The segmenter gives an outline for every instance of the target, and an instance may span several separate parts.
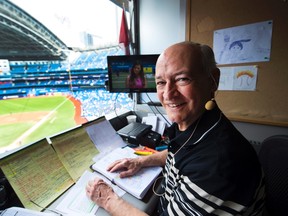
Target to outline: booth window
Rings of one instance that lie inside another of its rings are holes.
[[[5,34],[14,35],[10,42],[17,50],[8,52],[0,58],[0,141],[0,154],[5,152],[50,136],[54,135],[105,115],[123,110],[133,110],[133,101],[127,93],[110,93],[107,87],[108,77],[107,56],[126,55],[125,51],[119,41],[120,30],[124,12],[127,25],[129,30],[132,22],[133,1],[88,0],[84,2],[59,0],[55,6],[48,1],[31,1],[11,0],[0,4],[1,11],[11,18],[0,25],[1,29],[5,29]],[[130,40],[134,41],[130,30]],[[9,36],[6,41],[1,42],[8,44]],[[133,48],[129,47],[133,53]]]

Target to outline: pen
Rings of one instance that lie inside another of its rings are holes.
[[[159,151],[167,149],[169,147],[166,145],[162,145],[164,146],[160,146],[156,147],[157,148],[155,149]]]
[[[159,152],[157,150],[144,146],[144,149],[154,153]]]
[[[143,155],[144,156],[153,154],[153,152],[141,151],[135,151],[134,153],[138,155]]]

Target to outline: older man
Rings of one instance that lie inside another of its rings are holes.
[[[237,130],[221,111],[215,102],[214,95],[218,86],[220,73],[216,65],[212,49],[208,46],[190,42],[181,42],[168,47],[159,57],[156,67],[156,81],[158,97],[173,124],[167,131],[170,140],[167,150],[148,156],[135,159],[127,159],[116,161],[107,168],[112,172],[125,169],[119,176],[124,177],[133,175],[143,167],[160,165],[164,167],[164,171],[161,186],[161,191],[156,193],[160,198],[158,209],[158,215],[260,215],[262,211],[264,192],[264,187],[262,179],[262,173],[256,153],[250,144]],[[86,189],[88,196],[96,203],[105,209],[112,215],[146,215],[144,213],[129,204],[115,194],[112,189],[98,178],[93,181],[89,182]]]

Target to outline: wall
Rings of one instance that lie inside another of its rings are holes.
[[[284,135],[288,135],[288,128],[286,127],[271,126],[269,125],[255,124],[243,122],[239,122],[233,121],[233,123],[236,127],[248,140],[253,141],[257,144],[261,143],[265,138],[275,135],[279,135],[280,134]]]
[[[259,109],[252,104],[260,100],[263,105],[262,109],[265,111],[270,100],[277,98],[277,102],[273,104],[276,108],[276,113],[278,104],[281,103],[281,115],[287,116],[287,112],[282,109],[288,101],[287,78],[288,72],[284,67],[287,55],[288,47],[282,41],[288,40],[287,31],[281,36],[281,29],[287,29],[288,13],[287,3],[282,0],[257,0],[251,1],[245,0],[241,1],[229,0],[221,0],[217,1],[211,0],[189,0],[185,1],[145,0],[140,0],[140,20],[144,26],[151,26],[155,34],[144,34],[144,29],[141,29],[141,22],[140,25],[140,37],[141,51],[144,53],[156,53],[160,52],[169,45],[175,42],[187,39],[205,43],[211,46],[213,45],[213,30],[230,27],[268,20],[272,19],[274,23],[272,47],[272,57],[274,68],[268,63],[261,63],[259,79],[259,85],[257,91],[250,94],[252,98],[244,98],[243,107],[247,107],[252,110]],[[278,134],[288,134],[288,130],[287,126],[268,124],[257,121],[246,121],[242,119],[232,119],[234,124],[247,139],[261,142],[267,137]],[[243,102],[234,98],[244,93],[226,92],[219,92],[216,98],[221,108],[225,114],[234,109],[233,105]],[[284,92],[282,98],[277,95],[273,95],[269,89],[269,85],[274,85],[276,91]],[[281,73],[281,77],[264,80],[269,73]],[[150,108],[146,105],[138,105],[136,110],[151,112]],[[158,101],[156,94],[149,94],[153,101]],[[187,15],[182,7],[188,2]],[[147,103],[150,98],[143,96]],[[276,57],[274,53],[275,46],[277,50]],[[183,34],[183,28],[187,30]],[[180,29],[178,25],[183,25]],[[185,22],[186,15],[188,17]],[[271,108],[270,102],[269,109]]]
[[[142,54],[159,54],[167,47],[172,44],[185,40],[185,32],[186,0],[139,0],[139,18],[140,52]],[[148,98],[146,94],[141,94],[140,96],[142,103],[149,102],[151,97],[151,101],[159,101],[155,93],[150,93]]]
[[[260,141],[269,136],[276,134],[288,134],[288,114],[287,110],[288,104],[288,87],[287,83],[288,79],[288,75],[286,59],[288,55],[288,43],[284,42],[288,39],[288,2],[285,0],[255,0],[251,1],[247,0],[240,1],[230,0],[220,0],[216,1],[210,0],[190,0],[190,6],[187,10],[190,17],[187,21],[190,26],[188,40],[195,41],[213,46],[213,34],[215,30],[254,23],[270,20],[274,21],[273,22],[272,43],[270,61],[266,62],[258,62],[254,63],[229,65],[229,66],[248,65],[257,65],[258,69],[258,77],[256,91],[243,92],[239,91],[219,91],[216,97],[218,104],[223,111],[234,123],[241,132],[249,139]]]
[[[185,40],[185,22],[186,4],[186,0],[148,0],[139,0],[139,18],[140,52],[142,54],[158,54],[162,52],[166,47],[174,43]]]

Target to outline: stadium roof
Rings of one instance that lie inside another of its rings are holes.
[[[10,61],[41,60],[63,60],[67,58],[66,53],[69,49],[66,44],[62,41],[52,32],[41,23],[35,19],[26,12],[16,5],[11,2],[7,0],[0,0],[0,59],[7,59]],[[121,5],[123,1],[127,3],[127,0],[109,0],[117,5]]]
[[[65,44],[44,26],[20,8],[8,1],[0,0],[0,59],[17,60],[60,60],[66,58],[65,53],[61,50],[66,50],[67,48]]]
[[[20,8],[10,2],[6,0],[1,0],[0,3],[0,59],[17,60],[58,60],[65,59],[66,57],[65,53],[62,51],[67,49],[66,45],[55,35],[44,26]]]

